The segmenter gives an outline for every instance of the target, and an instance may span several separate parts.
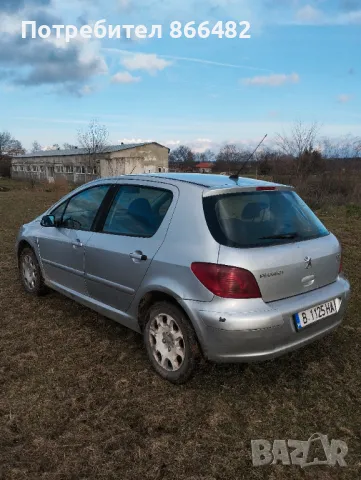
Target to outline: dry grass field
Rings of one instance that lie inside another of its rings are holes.
[[[161,380],[152,370],[147,360],[140,336],[56,293],[37,299],[25,294],[20,285],[14,253],[14,241],[19,225],[34,218],[60,197],[62,192],[31,188],[26,184],[0,180],[0,479],[5,480],[116,480],[167,479],[171,480],[312,479],[355,479],[361,477],[361,292],[361,213],[358,207],[331,207],[318,212],[328,228],[341,238],[344,251],[344,268],[353,288],[352,298],[344,324],[334,334],[304,349],[274,361],[250,366],[219,366],[203,363],[192,381],[184,386],[176,387]],[[306,439],[316,431],[347,442],[349,449],[346,468],[321,466],[305,469],[295,466],[278,466],[253,467],[251,459],[251,439]]]

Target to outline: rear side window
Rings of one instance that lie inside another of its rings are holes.
[[[217,242],[223,245],[238,248],[246,248],[266,246],[308,240],[328,235],[329,233],[322,223],[300,197],[294,191],[265,191],[263,192],[248,192],[205,197],[203,201],[206,220],[211,233]]]
[[[104,233],[138,237],[151,237],[156,233],[164,218],[171,204],[173,196],[171,191],[161,189],[138,186],[126,186],[121,186],[115,198],[103,228]]]

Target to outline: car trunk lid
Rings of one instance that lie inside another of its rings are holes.
[[[304,293],[324,286],[334,282],[338,276],[340,261],[340,247],[336,238],[332,234],[316,239],[283,245],[271,246],[266,248],[238,249],[224,246],[220,247],[218,263],[247,269],[254,275],[258,283],[264,301],[269,302],[286,298]]]

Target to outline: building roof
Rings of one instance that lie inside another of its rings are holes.
[[[206,162],[202,162],[198,164],[197,163],[196,168],[212,168],[214,167],[214,163]]]
[[[74,149],[62,150],[58,150],[40,151],[14,157],[14,159],[21,158],[36,158],[40,157],[63,156],[84,155],[88,154],[88,150],[84,148],[72,148]],[[130,149],[143,146],[155,144],[160,146],[164,148],[168,148],[156,142],[146,142],[144,143],[138,143],[128,144],[114,145],[108,146],[100,153],[111,153]]]

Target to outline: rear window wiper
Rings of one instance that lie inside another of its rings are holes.
[[[299,235],[297,232],[293,232],[291,233],[279,234],[268,236],[262,237],[258,239],[261,240],[269,240],[276,239],[274,240],[281,239],[294,239],[300,236]]]

